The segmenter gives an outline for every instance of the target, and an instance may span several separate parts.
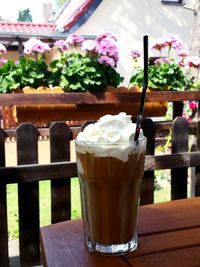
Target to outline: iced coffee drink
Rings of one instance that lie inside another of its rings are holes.
[[[101,118],[97,123],[88,125],[78,136],[76,142],[77,165],[80,181],[82,212],[86,241],[89,251],[96,251],[104,253],[111,253],[122,254],[137,248],[137,216],[141,182],[143,175],[146,144],[146,140],[141,133],[139,141],[133,142],[133,135],[135,131],[135,126],[131,121],[131,117],[123,113],[116,115],[107,115]]]

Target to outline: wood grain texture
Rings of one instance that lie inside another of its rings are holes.
[[[174,119],[179,116],[182,116],[183,110],[183,106],[184,106],[182,101],[178,102],[180,101],[176,102],[173,102],[172,117],[172,119]]]
[[[200,166],[195,166],[194,175],[195,175],[194,178],[194,195],[196,196],[200,196]],[[196,131],[196,150],[199,151],[200,149],[200,121],[198,121]]]
[[[75,220],[71,221],[68,221],[66,226],[66,222],[62,222],[51,226],[51,229],[47,227],[43,227],[41,233],[41,239],[42,257],[44,266],[53,267],[61,267],[65,266],[76,267],[93,267],[91,266],[100,267],[128,267],[128,265],[122,261],[120,257],[111,257],[103,256],[93,253],[88,253],[85,243],[83,232],[83,226],[81,220]]]
[[[194,247],[169,251],[165,252],[157,253],[150,255],[128,259],[129,267],[179,267],[177,266],[186,267],[199,267],[200,265],[200,255],[199,250],[200,252],[200,246],[194,246]]]
[[[169,232],[175,230],[173,229],[180,230],[185,229],[193,227],[200,227],[200,217],[196,215],[200,213],[200,198],[188,198],[190,199],[185,199],[162,203],[143,206],[139,209],[139,218],[138,229],[140,236],[145,235],[153,234],[163,232]]]
[[[193,198],[189,199],[179,200],[157,204],[153,204],[140,207],[139,212],[139,220],[138,224],[139,242],[138,250],[121,257],[104,256],[88,252],[85,243],[83,232],[82,220],[75,220],[68,222],[64,222],[41,228],[41,246],[44,266],[52,267],[71,266],[91,267],[108,266],[112,266],[119,267],[123,266],[142,267],[175,267],[179,266],[190,267],[199,267],[200,259],[200,255],[199,251],[200,247],[200,217],[196,215],[200,213],[200,198]]]
[[[22,165],[10,167],[0,167],[0,177],[3,177],[0,180],[0,184],[5,184],[23,182],[29,182],[54,179],[55,180],[60,178],[64,179],[67,177],[72,177],[77,176],[77,167],[76,162],[71,162],[66,161],[62,162],[58,162],[46,164],[32,164]],[[170,169],[184,167],[193,167],[200,166],[200,152],[188,152],[190,153],[184,152],[186,153],[178,153],[166,155],[159,155],[153,156],[147,155],[145,159],[145,170],[155,170]]]
[[[145,170],[142,182],[141,189],[140,201],[140,205],[144,205],[153,203],[154,199],[154,170]],[[147,139],[146,155],[154,155],[155,149],[155,130],[154,123],[151,119],[147,118],[144,118],[142,122],[142,128],[144,135]]]
[[[8,227],[7,220],[7,203],[6,194],[7,196],[6,187],[7,189],[6,184],[0,184],[0,248],[4,248],[2,249],[0,249],[0,259],[2,266],[6,266],[5,267],[9,266],[8,253],[8,232],[7,225]],[[4,132],[1,128],[0,131],[0,166],[3,167],[5,166],[5,141]],[[0,176],[0,181],[3,177],[4,176]]]
[[[141,93],[125,92],[105,92],[107,93],[101,92],[103,93],[90,94],[92,93],[77,93],[43,94],[1,94],[0,102],[0,106],[24,105],[43,104],[106,104],[112,104],[140,102],[141,97]],[[200,91],[191,92],[183,91],[185,92],[156,91],[154,92],[147,92],[145,101],[149,102],[150,101],[159,101],[163,102],[164,101],[175,102],[195,100],[200,100]]]
[[[19,237],[20,259],[21,266],[31,266],[39,264],[40,260],[39,241],[39,192],[38,181],[33,181],[35,182],[29,183],[23,182],[18,184],[18,195],[19,217]],[[28,123],[24,123],[18,127],[16,132],[17,136],[16,140],[17,146],[17,161],[18,165],[23,164],[38,163],[38,145],[37,147],[38,134],[36,129],[33,125]]]
[[[173,121],[172,128],[172,153],[185,152],[189,151],[188,150],[188,146],[189,138],[188,140],[189,134],[189,128],[188,123],[186,119],[182,117],[178,117]],[[184,198],[187,198],[187,187],[188,169],[184,167],[182,168],[172,169],[171,172],[171,198],[172,200]]]
[[[52,223],[64,221],[71,218],[71,197],[70,188],[71,180],[65,175],[61,179],[51,180],[51,214],[52,218],[51,219]],[[50,130],[50,156],[51,162],[57,162],[67,160],[65,161],[70,161],[70,130],[68,126],[63,122],[56,122],[51,125]]]

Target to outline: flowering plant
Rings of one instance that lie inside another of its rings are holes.
[[[0,55],[7,52],[7,51],[6,47],[2,44],[0,42]],[[7,61],[7,60],[0,56],[0,66],[4,65]]]
[[[36,88],[40,86],[61,86],[66,91],[92,91],[105,90],[107,86],[112,86],[117,87],[123,79],[116,70],[117,65],[119,58],[119,53],[116,38],[110,33],[100,35],[94,40],[86,40],[77,34],[70,34],[66,40],[59,40],[55,42],[53,48],[59,52],[59,56],[56,60],[55,58],[48,66],[45,60],[45,53],[52,50],[49,45],[35,38],[30,38],[24,45],[24,56],[20,57],[19,62],[7,61],[7,62],[1,58],[0,61],[0,87],[1,92],[9,92],[13,90],[27,86],[30,86]],[[6,53],[5,47],[1,44],[0,47],[0,52]]]
[[[116,70],[117,65],[119,58],[119,54],[116,39],[111,33],[99,35],[95,40],[84,40],[79,34],[71,34],[65,41],[61,40],[55,42],[55,49],[59,50],[61,57],[53,61],[50,65],[52,72],[50,83],[53,85],[59,85],[67,91],[93,91],[104,90],[108,85],[116,87],[123,81],[123,79]]]
[[[48,77],[49,73],[47,63],[46,65],[45,60],[44,53],[50,50],[50,47],[46,44],[35,38],[32,38],[24,44],[24,54],[30,57],[24,56],[20,57],[19,62],[14,62],[10,60],[8,61],[2,61],[2,65],[0,69],[0,87],[2,92],[8,92],[16,89],[25,87],[26,86],[30,86],[36,88],[42,85],[48,85]]]
[[[186,120],[190,122],[191,121],[197,119],[197,115],[198,107],[197,101],[187,101],[185,104],[184,111],[182,115],[182,116],[186,118]]]
[[[48,84],[48,78],[49,74],[47,62],[46,64],[45,59],[45,53],[51,50],[51,49],[48,44],[46,44],[43,42],[35,38],[30,38],[24,45],[24,53],[25,55],[29,55],[29,57],[25,56],[21,57],[17,65],[17,69],[22,71],[21,75],[22,74],[20,84],[21,87],[30,86],[36,88],[42,85],[43,86],[47,86]]]
[[[8,61],[2,57],[2,53],[3,54],[7,52],[6,47],[2,44],[0,42],[0,85],[4,85],[2,86],[0,86],[0,91],[4,93],[5,92],[7,91],[7,85],[9,81],[9,77],[7,77],[7,81],[6,83],[5,77],[8,76],[8,72],[9,74],[12,70],[14,66],[13,62],[7,63]]]
[[[152,45],[152,49],[158,51],[160,56],[153,60],[152,64],[149,65],[148,75],[149,79],[149,86],[151,89],[168,90],[177,90],[181,91],[193,88],[198,87],[198,83],[195,84],[192,79],[189,78],[189,70],[192,68],[200,68],[200,58],[196,57],[190,57],[188,51],[181,50],[182,43],[178,36],[171,34],[167,35],[163,35],[162,37],[155,40]],[[138,52],[133,50],[131,54],[134,62],[134,72],[129,82],[133,85],[142,86],[143,80],[143,72],[142,68],[137,65],[135,66],[141,54],[135,53]],[[177,55],[180,59],[177,60],[173,57],[169,55],[172,50],[173,49],[179,52]],[[163,50],[167,51],[167,56],[163,58],[162,54]]]

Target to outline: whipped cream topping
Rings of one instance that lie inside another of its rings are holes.
[[[128,161],[128,155],[134,150],[133,142],[129,142],[134,139],[133,138],[135,131],[136,124],[132,123],[131,119],[131,115],[127,115],[126,113],[122,112],[117,115],[106,115],[100,118],[96,123],[87,125],[82,133],[81,131],[77,137],[78,145],[76,149],[81,153],[85,153],[87,152],[92,153],[99,157],[105,157],[109,156],[117,158],[124,161]],[[140,138],[144,136],[141,131]]]

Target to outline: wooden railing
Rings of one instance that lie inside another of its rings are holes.
[[[48,128],[44,128],[40,129],[32,124],[28,123],[21,124],[18,128],[8,130],[0,129],[0,247],[5,249],[0,249],[1,266],[9,266],[8,247],[8,242],[6,188],[7,184],[14,183],[18,184],[19,229],[19,236],[20,258],[21,266],[32,266],[40,263],[39,237],[39,193],[38,182],[42,180],[51,180],[51,209],[52,213],[51,222],[54,223],[71,219],[70,209],[71,211],[70,182],[71,178],[77,176],[76,162],[70,161],[70,140],[74,140],[81,127],[69,127],[63,122],[55,122]],[[199,131],[200,127],[200,123],[190,124],[183,118],[179,117],[174,120],[172,124],[155,123],[150,119],[145,119],[142,126],[144,133],[148,139],[147,148],[147,154],[145,162],[145,171],[142,188],[141,197],[141,205],[151,203],[153,203],[154,183],[154,170],[163,169],[171,169],[171,178],[172,184],[171,195],[171,199],[187,198],[187,167],[196,167],[196,195],[200,195],[200,191],[198,187],[198,181],[200,165],[200,157],[199,144],[200,136]],[[172,154],[155,155],[155,143],[158,131],[167,130],[172,127]],[[50,158],[51,163],[47,164],[38,164],[38,140],[41,135],[49,136]],[[17,166],[6,166],[5,159],[6,150],[5,143],[8,137],[15,137],[17,148]],[[193,148],[193,152],[188,152],[188,139],[191,132],[196,132],[197,141]]]
[[[75,108],[75,113],[72,113],[73,109],[70,109],[63,114],[63,111],[57,115],[51,111],[52,117],[47,119],[47,122],[59,120],[72,121],[84,121],[86,120],[78,117],[82,114],[86,114],[87,119],[95,119],[91,117],[95,110],[96,119],[103,115],[102,111],[110,105],[111,106],[107,113],[111,113],[117,106],[119,111],[124,109],[126,104],[126,109],[129,114],[136,115],[141,97],[141,93],[135,92],[129,92],[127,89],[125,92],[116,90],[111,92],[87,93],[80,93],[34,94],[0,94],[0,107],[3,107],[2,113],[3,119],[3,128],[17,127],[19,124],[14,117],[12,107],[17,105],[22,107],[29,105],[67,105],[69,104],[73,106],[77,105],[78,108]],[[154,91],[152,92],[147,92],[146,97],[146,105],[150,105],[145,109],[148,113],[144,116],[153,117],[159,116],[156,112],[152,112],[151,103],[162,103],[162,108],[163,112],[166,112],[166,108],[163,103],[168,102],[173,102],[173,114],[172,119],[178,116],[182,116],[183,108],[183,101],[190,101],[194,100],[200,102],[200,91],[186,91],[182,92],[170,91]],[[35,122],[41,118],[37,116],[32,116],[32,122]],[[19,122],[29,121],[26,115],[25,121],[23,119]],[[136,111],[132,111],[136,106]],[[28,111],[24,111],[25,115]],[[36,114],[33,110],[32,113]],[[22,109],[20,113],[23,113]],[[48,113],[44,116],[48,116]],[[48,123],[44,124],[48,126]]]
[[[119,92],[102,92],[91,94],[93,93],[70,93],[48,94],[19,94],[1,94],[0,101],[0,106],[22,105],[41,104],[119,104],[128,103],[139,102],[141,98],[141,93],[137,92]],[[200,91],[155,91],[151,92],[146,92],[146,101],[149,102],[159,101],[178,102],[197,100],[198,102],[200,99]]]

